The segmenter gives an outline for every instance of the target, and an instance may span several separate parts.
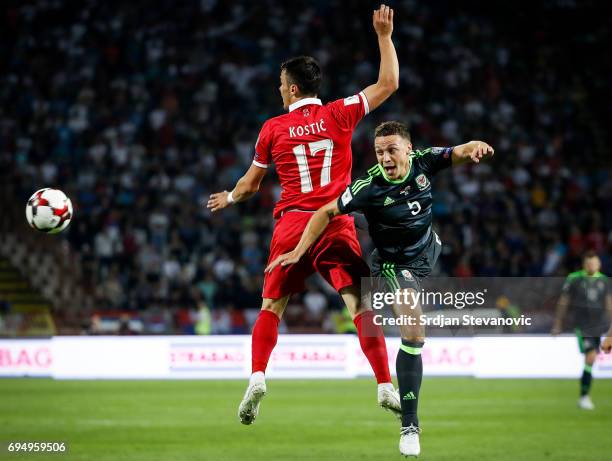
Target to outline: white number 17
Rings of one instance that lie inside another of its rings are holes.
[[[322,187],[330,183],[331,179],[331,168],[333,148],[333,142],[330,138],[318,141],[308,143],[308,147],[311,156],[315,156],[318,151],[325,151],[321,172],[320,186]],[[313,192],[313,187],[307,159],[306,146],[302,144],[294,147],[293,152],[296,157],[300,176],[301,186],[301,193]]]

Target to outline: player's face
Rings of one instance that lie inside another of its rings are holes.
[[[388,136],[375,137],[375,150],[378,162],[384,169],[386,175],[389,179],[394,180],[401,179],[407,174],[409,165],[409,155],[412,149],[411,143],[399,135],[392,135]]]
[[[288,110],[290,103],[291,105],[292,87],[296,85],[289,85],[285,71],[283,70],[280,75],[280,82],[279,91],[281,95],[284,109]]]
[[[583,267],[585,271],[586,271],[588,275],[592,275],[599,271],[601,267],[601,262],[599,258],[600,257],[594,256],[588,258],[584,260]]]

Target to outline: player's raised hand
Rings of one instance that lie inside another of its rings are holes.
[[[229,193],[226,191],[215,193],[211,194],[207,203],[207,208],[214,212],[218,211],[225,208],[230,205],[228,198]]]
[[[612,350],[612,336],[608,333],[605,337],[603,342],[601,348],[605,353],[610,353]]]
[[[479,163],[481,159],[490,157],[494,155],[494,150],[491,146],[486,143],[482,141],[472,141],[468,144],[470,144],[468,154],[473,163]]]
[[[279,256],[266,267],[264,271],[266,273],[271,272],[275,268],[280,265],[285,266],[297,263],[300,259],[300,256],[295,250],[288,253],[283,254]]]
[[[391,36],[393,29],[393,9],[386,5],[381,4],[380,9],[373,11],[373,25],[377,35],[381,37]]]

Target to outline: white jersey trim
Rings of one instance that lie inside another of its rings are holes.
[[[256,166],[262,168],[268,168],[269,165],[261,163],[255,160],[254,159],[252,163]]]
[[[321,99],[317,98],[304,98],[294,103],[289,105],[289,107],[288,111],[291,112],[303,106],[308,105],[314,104],[318,105],[322,105]]]
[[[365,115],[369,114],[369,105],[366,97],[363,91],[362,90],[359,94],[361,97],[363,102],[365,113]]]

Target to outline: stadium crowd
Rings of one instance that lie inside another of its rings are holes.
[[[4,179],[13,185],[19,208],[35,190],[49,185],[64,190],[75,204],[75,218],[64,236],[81,259],[82,282],[87,294],[82,317],[107,311],[144,314],[157,318],[160,332],[194,333],[203,317],[208,319],[198,333],[247,333],[260,301],[262,279],[273,222],[270,212],[280,192],[273,172],[253,200],[213,215],[203,206],[209,193],[230,188],[252,162],[253,146],[263,121],[283,111],[278,89],[279,64],[291,55],[311,54],[320,60],[324,73],[323,101],[352,95],[376,79],[379,62],[369,3],[331,1],[297,2],[172,2],[85,2],[77,8],[69,2],[47,0],[2,6],[0,78],[0,162]],[[434,185],[435,227],[445,245],[438,267],[439,274],[459,276],[521,276],[564,275],[578,266],[581,253],[592,248],[601,255],[606,273],[612,273],[612,175],[597,114],[591,109],[604,80],[578,65],[567,73],[566,51],[580,54],[582,43],[558,32],[559,25],[584,13],[572,2],[542,2],[534,17],[507,11],[488,12],[468,3],[460,9],[451,2],[406,1],[396,6],[394,39],[400,62],[400,89],[387,103],[361,123],[353,140],[354,178],[374,162],[372,130],[381,120],[398,119],[409,123],[415,147],[456,144],[472,139],[484,139],[497,149],[494,160],[473,170],[469,167],[441,174]],[[290,331],[336,331],[342,324],[340,297],[314,277],[306,293],[293,297],[284,322]],[[581,32],[586,44],[599,41],[606,28],[597,22]],[[372,248],[364,233],[362,247],[366,256]],[[549,19],[535,23],[539,11]]]

